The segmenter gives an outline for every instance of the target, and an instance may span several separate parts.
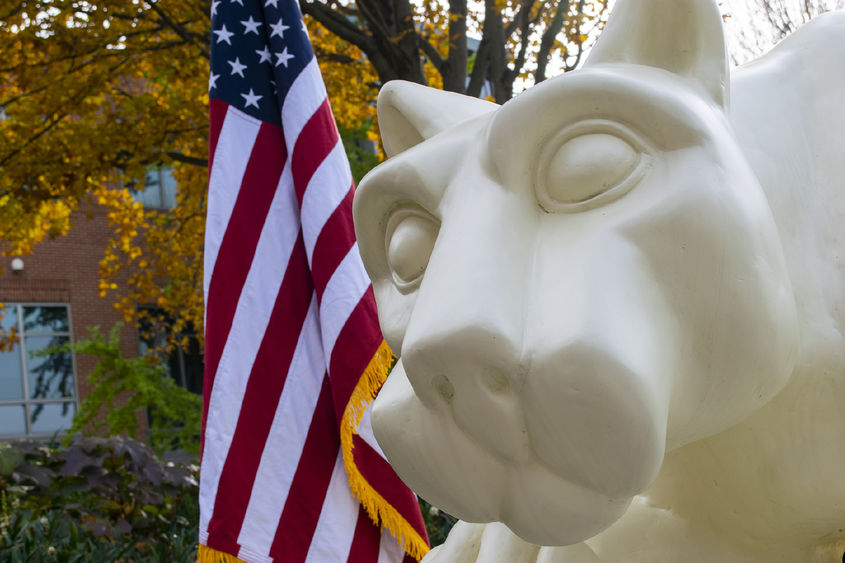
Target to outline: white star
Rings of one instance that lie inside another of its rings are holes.
[[[240,63],[238,57],[233,61],[226,61],[231,65],[232,69],[230,75],[238,74],[242,77],[244,77],[243,71],[247,66]]]
[[[211,91],[211,89],[216,88],[216,81],[220,76],[219,74],[215,74],[211,71],[209,78],[209,91]]]
[[[220,4],[220,0],[214,0],[211,5],[211,15],[214,16],[216,15],[216,10],[218,5]]]
[[[237,3],[243,6],[243,1],[241,0],[231,0],[231,2],[232,4]]]
[[[264,96],[254,94],[252,87],[249,92],[250,93],[244,94],[239,94],[245,98],[245,108],[252,105],[258,110],[258,100]]]
[[[271,53],[266,45],[265,45],[263,50],[258,50],[254,51],[260,56],[260,63],[271,61]]]
[[[271,4],[274,8],[278,9],[277,2],[278,4],[278,0],[266,0],[264,7],[270,6]]]
[[[230,37],[234,35],[234,33],[228,31],[225,25],[226,24],[222,25],[220,30],[215,30],[212,32],[218,36],[217,43],[225,41],[227,44],[231,45]]]
[[[276,83],[274,80],[270,80],[270,84],[272,85],[274,94],[277,94],[278,92],[277,88]],[[1,109],[0,109],[1,112],[3,110]]]
[[[286,46],[283,51],[284,52],[278,53],[274,53],[277,58],[276,67],[280,64],[284,65],[286,69],[288,65],[288,60],[294,58],[294,55],[288,54],[288,50]]]
[[[283,32],[289,28],[289,26],[285,26],[281,17],[276,24],[271,24],[272,31],[270,37],[272,37],[278,34],[283,39]]]
[[[309,35],[308,32],[307,28],[303,20],[301,27],[302,31],[307,35]]]
[[[261,24],[255,21],[251,15],[248,20],[239,22],[246,27],[245,28],[244,35],[251,33],[259,34],[258,29]]]

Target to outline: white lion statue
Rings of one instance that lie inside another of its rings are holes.
[[[398,474],[422,497],[463,520],[425,562],[551,561],[841,561],[845,538],[845,13],[821,16],[760,59],[729,74],[720,12],[714,0],[620,0],[583,69],[539,84],[501,106],[404,82],[387,83],[379,97],[379,121],[389,159],[370,173],[355,194],[354,211],[360,251],[373,282],[383,334],[400,359],[376,401],[372,417],[376,437]]]

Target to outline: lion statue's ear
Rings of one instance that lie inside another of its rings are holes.
[[[395,80],[385,84],[379,93],[377,105],[379,126],[385,150],[389,158],[396,155],[456,124],[492,111],[498,107],[496,104],[468,96],[434,89],[410,82]]]
[[[728,98],[728,61],[721,15],[715,0],[618,0],[600,37],[584,66],[606,63],[629,63],[661,68],[691,80],[701,86],[717,104],[727,108]]]

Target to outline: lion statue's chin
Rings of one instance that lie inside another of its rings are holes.
[[[371,414],[375,436],[401,478],[425,500],[468,522],[502,522],[523,539],[539,545],[568,545],[585,540],[605,529],[623,515],[634,495],[646,488],[654,478],[662,460],[665,424],[648,429],[641,413],[649,413],[622,384],[614,387],[615,396],[605,395],[605,400],[616,400],[621,408],[602,411],[613,414],[614,419],[599,419],[574,405],[551,411],[544,405],[498,396],[490,397],[478,392],[456,406],[457,392],[448,400],[429,405],[416,394],[400,360],[376,400]],[[594,453],[597,444],[617,450],[618,467],[599,467]],[[535,411],[546,411],[546,430],[535,417]],[[601,444],[603,432],[614,437],[614,443]],[[618,442],[621,434],[627,437],[628,445]],[[572,456],[561,455],[569,444]],[[620,415],[624,411],[632,415],[624,421]],[[565,428],[575,420],[582,421],[575,427]],[[642,438],[650,433],[656,436],[651,441]],[[555,456],[545,456],[544,451],[555,451]],[[531,389],[521,390],[530,398]]]

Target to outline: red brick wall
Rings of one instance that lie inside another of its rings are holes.
[[[73,340],[86,339],[89,326],[99,325],[104,333],[108,332],[115,323],[123,320],[122,314],[115,310],[112,298],[99,298],[99,261],[102,257],[111,232],[104,208],[91,204],[86,204],[73,215],[73,228],[66,236],[44,241],[36,246],[33,254],[21,257],[24,262],[24,270],[14,273],[11,268],[12,256],[0,257],[0,302],[54,302],[70,304]],[[95,363],[93,358],[78,354],[76,358],[78,399],[84,397],[90,389],[87,379]],[[124,326],[121,335],[122,352],[129,357],[139,354],[137,331],[130,326]]]

